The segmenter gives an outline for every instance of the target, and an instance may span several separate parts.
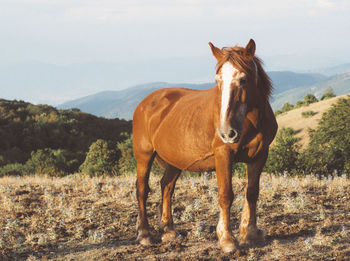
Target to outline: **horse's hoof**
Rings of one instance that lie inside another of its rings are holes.
[[[170,231],[163,233],[162,237],[161,238],[163,243],[169,242],[181,237],[181,235],[177,232],[174,230],[170,230]]]
[[[245,236],[241,236],[241,243],[244,244],[252,245],[261,244],[265,242],[265,240],[266,232],[260,229],[257,229],[257,228],[252,231],[248,231]]]
[[[141,237],[136,240],[138,241],[140,245],[147,246],[148,246],[152,245],[152,241],[150,237],[148,236],[144,236],[146,237]]]
[[[227,240],[222,241],[224,242],[220,242],[220,248],[221,248],[223,252],[228,253],[234,252],[236,249],[235,243],[231,241]]]

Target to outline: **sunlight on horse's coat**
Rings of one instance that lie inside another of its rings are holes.
[[[163,163],[165,173],[161,181],[161,227],[164,232],[162,239],[166,241],[178,237],[174,226],[171,209],[171,198],[174,192],[175,184],[182,170],[201,171],[216,170],[220,211],[217,233],[220,247],[226,252],[234,251],[235,243],[230,224],[230,209],[233,201],[232,180],[232,165],[237,162],[247,162],[247,185],[245,189],[245,199],[241,227],[241,238],[243,243],[251,243],[262,238],[263,233],[256,226],[256,204],[259,192],[259,181],[261,172],[267,158],[269,146],[274,138],[277,130],[277,123],[268,100],[270,96],[272,88],[271,82],[263,68],[260,59],[255,56],[255,42],[251,39],[245,48],[237,46],[219,49],[209,42],[213,55],[218,60],[216,74],[217,86],[207,90],[198,91],[181,88],[169,88],[156,91],[145,98],[135,109],[133,120],[133,140],[134,152],[137,163],[137,198],[139,205],[139,212],[137,228],[139,243],[144,244],[151,243],[151,237],[146,208],[147,197],[150,190],[148,183],[151,165],[154,159]]]

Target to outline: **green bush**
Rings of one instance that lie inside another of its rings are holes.
[[[82,173],[91,176],[100,176],[105,174],[110,175],[114,175],[118,174],[117,165],[117,152],[110,142],[100,139],[99,138],[96,142],[92,143],[86,156],[86,158],[82,165],[79,168]]]
[[[26,169],[26,174],[43,174],[51,176],[63,176],[69,173],[74,168],[78,161],[74,159],[71,160],[69,156],[70,153],[68,151],[59,149],[55,150],[48,148],[45,149],[40,149],[31,153],[31,158],[27,161],[25,165]]]
[[[321,100],[323,100],[335,97],[337,95],[335,95],[331,86],[329,86],[326,90],[324,94],[322,95]]]
[[[300,166],[299,165],[300,145],[297,143],[299,139],[295,137],[295,131],[291,128],[283,128],[278,131],[276,136],[276,140],[274,146],[270,148],[269,155],[265,167],[265,171],[276,174],[278,173],[282,173],[286,171],[292,174],[294,174],[298,172]]]
[[[299,101],[297,101],[295,108],[298,108],[304,106],[308,106],[308,105],[319,101],[317,99],[313,94],[306,94],[303,100]]]
[[[235,163],[233,166],[232,173],[233,171],[233,175],[235,175],[241,178],[247,177],[246,176],[246,164],[244,163]]]
[[[323,115],[316,130],[310,130],[310,142],[308,148],[303,154],[303,164],[307,172],[322,174],[329,174],[337,170],[338,173],[350,171],[350,95],[345,99],[341,99],[335,104],[325,113]]]
[[[8,164],[0,168],[0,177],[7,176],[22,176],[28,174],[29,171],[28,170],[27,166],[19,163],[15,163],[13,164]]]
[[[274,110],[274,115],[277,116],[283,113],[281,110],[276,110],[275,112]]]
[[[127,138],[122,142],[119,142],[117,145],[118,150],[120,151],[120,158],[118,162],[118,167],[119,171],[121,174],[134,173],[136,172],[136,161],[133,154],[133,146],[132,135],[126,134],[128,133],[123,133],[122,135]]]
[[[306,111],[302,112],[302,117],[307,118],[314,116],[316,113],[314,111],[310,110],[308,111]]]
[[[282,110],[283,114],[285,112],[287,112],[293,109],[294,109],[294,105],[293,105],[288,102],[287,102],[283,105]]]

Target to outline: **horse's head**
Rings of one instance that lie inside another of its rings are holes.
[[[245,48],[240,47],[224,48],[220,49],[209,43],[213,54],[217,60],[217,70],[215,78],[216,82],[221,94],[220,99],[220,120],[217,129],[218,134],[224,143],[235,143],[239,141],[242,129],[243,122],[246,116],[250,98],[251,95],[256,96],[252,92],[257,89],[257,81],[258,77],[254,54],[255,54],[255,42],[251,39]]]

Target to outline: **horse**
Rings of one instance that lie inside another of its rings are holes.
[[[179,235],[175,229],[171,209],[172,203],[171,199],[174,192],[175,184],[182,170],[186,170],[198,172],[215,170],[218,188],[218,198],[220,213],[216,230],[220,248],[225,252],[231,252],[237,249],[237,241],[232,233],[230,225],[230,210],[234,196],[232,189],[232,167],[234,163],[243,162],[247,164],[246,172],[247,182],[245,189],[245,201],[242,213],[240,227],[240,237],[242,244],[253,244],[264,240],[264,232],[257,227],[256,220],[256,206],[259,193],[259,182],[261,173],[267,159],[269,147],[276,134],[278,126],[273,112],[269,103],[269,98],[272,91],[272,83],[263,68],[262,61],[255,55],[256,45],[252,38],[244,48],[239,46],[218,48],[209,42],[212,53],[217,60],[216,75],[216,86],[206,90],[194,90],[182,88],[167,88],[158,90],[152,93],[139,103],[134,112],[133,119],[133,148],[137,166],[136,194],[139,210],[136,227],[137,231],[137,241],[142,245],[152,245],[152,240],[147,216],[146,203],[150,188],[148,184],[151,166],[155,159],[166,169],[160,183],[161,187],[160,224],[162,233],[161,240],[165,242],[176,239]]]

